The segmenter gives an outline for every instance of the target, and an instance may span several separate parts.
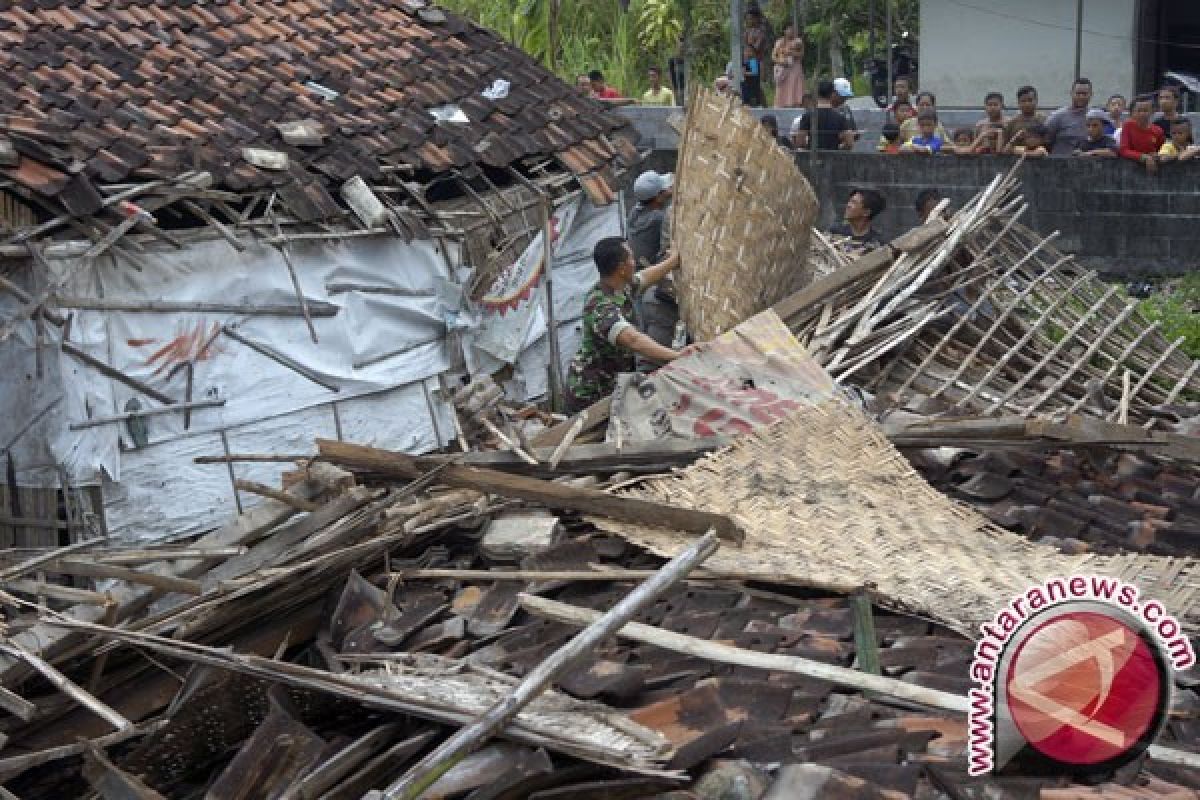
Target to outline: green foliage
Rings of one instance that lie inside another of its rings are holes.
[[[1154,295],[1139,302],[1138,309],[1148,320],[1160,322],[1163,333],[1171,341],[1183,336],[1184,342],[1181,349],[1193,358],[1200,358],[1200,273],[1190,273],[1167,291]]]
[[[681,37],[690,40],[688,59],[693,80],[709,84],[725,67],[730,57],[728,0],[629,0],[625,11],[620,0],[557,0],[559,25],[555,69],[562,78],[571,82],[577,74],[600,68],[610,84],[631,96],[638,96],[647,86],[646,72],[649,65],[665,66],[667,59],[680,51]],[[806,73],[812,76],[830,76],[831,20],[836,18],[843,59],[858,92],[867,92],[861,73],[869,53],[868,16],[869,0],[808,0],[798,5],[793,0],[759,0],[776,36],[801,5],[806,6]],[[443,6],[494,31],[549,66],[549,19],[553,0],[440,0]],[[919,0],[893,0],[895,35],[906,30],[915,34],[918,18]],[[876,31],[877,52],[883,54],[884,2],[877,2]]]

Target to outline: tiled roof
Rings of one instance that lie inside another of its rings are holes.
[[[173,177],[190,170],[209,171],[217,184],[235,190],[291,183],[336,185],[356,175],[377,178],[382,164],[406,165],[437,174],[478,164],[502,168],[530,156],[557,156],[580,176],[607,167],[617,156],[610,137],[630,130],[621,118],[575,92],[518,49],[485,30],[417,0],[0,0],[0,133],[9,136],[23,160],[2,171],[44,195],[56,195],[78,178],[103,183]],[[285,170],[263,168],[247,162],[244,148],[276,150],[289,156]],[[457,104],[470,123],[437,123],[428,109]],[[481,95],[497,78],[510,82],[507,96],[493,101]],[[310,122],[297,132],[283,123]]]

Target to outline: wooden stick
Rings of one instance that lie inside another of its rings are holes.
[[[642,581],[657,574],[657,570],[619,569],[599,568],[591,570],[485,570],[428,568],[424,569],[400,570],[389,573],[384,573],[384,577],[397,577],[403,580],[438,579],[493,581],[569,581],[573,582]],[[773,582],[777,578],[767,573],[714,571],[698,567],[687,580],[694,582]],[[797,586],[838,594],[852,595],[863,590],[862,584],[845,583],[841,584],[807,579],[801,582],[788,581],[788,585]]]
[[[175,402],[172,398],[137,379],[111,366],[65,340],[61,344],[62,351],[74,357],[108,377],[118,381],[140,393],[153,399],[164,405],[170,405]]]
[[[168,724],[170,720],[158,720],[147,725],[134,726],[88,741],[83,741],[23,755],[0,759],[0,776],[10,777],[21,772],[46,763],[83,754],[90,746],[105,747],[120,743],[139,736],[150,735],[162,729]]]
[[[404,297],[436,297],[436,290],[426,289],[413,289],[398,287],[390,287],[348,282],[342,283],[335,282],[326,284],[326,294],[334,294],[352,292],[375,294],[381,294]]]
[[[49,573],[116,579],[136,584],[149,586],[165,591],[193,595],[200,595],[202,590],[200,581],[146,572],[114,565],[69,558],[54,560],[42,568]]]
[[[4,687],[0,687],[0,707],[17,717],[26,722],[30,721],[37,712],[37,706],[31,702]]]
[[[228,456],[220,455],[194,457],[193,462],[197,464],[222,464],[229,462],[290,463],[314,459],[316,454],[254,454],[232,453]]]
[[[53,549],[28,559],[18,564],[0,570],[0,582],[4,582],[20,576],[38,566],[55,560],[69,553],[77,552],[90,546],[106,541],[103,536],[81,541],[65,547]]]
[[[220,407],[226,404],[225,398],[187,402],[172,403],[162,407],[137,410],[108,416],[96,417],[79,422],[69,424],[69,429],[74,431],[137,418],[141,418],[194,409]]]
[[[587,411],[583,410],[574,420],[561,441],[554,450],[550,460],[550,468],[555,471],[567,450],[573,443],[586,424],[587,416]]]
[[[22,288],[5,277],[0,274],[0,288],[12,294],[19,301],[23,304],[27,304],[33,301],[33,297]],[[43,305],[42,310],[43,317],[58,326],[62,326],[65,322],[65,317],[60,313],[53,309],[45,308]],[[23,246],[21,250],[26,250]]]
[[[527,463],[536,466],[539,462],[484,416],[479,416],[479,421],[490,433],[501,441],[507,449],[511,451]]]
[[[318,439],[317,444],[322,457],[335,463],[411,480],[420,477],[428,468],[444,465],[437,482],[451,487],[477,489],[484,492],[543,504],[549,507],[583,512],[639,525],[649,525],[698,534],[713,528],[721,538],[741,543],[745,535],[730,516],[666,505],[637,498],[618,496],[595,490],[576,487],[498,471],[454,464],[432,463],[406,455],[354,444]]]
[[[219,235],[223,238],[236,250],[240,252],[245,251],[246,247],[228,227],[197,203],[189,199],[184,199],[181,204],[190,211],[198,216],[217,231]]]
[[[310,313],[308,304],[300,284],[299,279],[291,258],[288,245],[285,241],[278,246],[288,271],[295,294],[300,306],[313,343],[318,343],[318,337]],[[282,230],[278,222],[272,218],[277,236],[282,237]]]
[[[103,607],[111,604],[112,599],[108,594],[29,579],[18,579],[5,582],[5,590],[24,593],[38,597],[51,598],[74,604],[83,604]]]
[[[452,766],[504,728],[521,710],[547,689],[554,680],[589,656],[594,647],[612,634],[715,551],[719,545],[715,533],[711,530],[663,567],[658,574],[624,597],[618,604],[595,620],[578,635],[531,671],[511,693],[470,725],[461,729],[420,761],[401,778],[381,792],[372,792],[364,797],[382,800],[415,800]]]
[[[717,662],[802,675],[835,684],[921,704],[928,707],[965,714],[969,708],[968,698],[942,691],[919,686],[897,679],[880,676],[795,656],[761,653],[673,632],[631,621],[614,633],[618,636],[654,645],[664,649]],[[592,624],[599,616],[599,612],[523,593],[518,595],[522,607],[536,616],[574,625]]]
[[[239,490],[244,491],[270,498],[290,505],[300,511],[309,512],[317,510],[320,506],[315,503],[291,495],[284,491],[257,482],[241,479],[235,479],[235,487]]]
[[[46,661],[22,648],[6,642],[0,642],[0,650],[15,658],[24,660],[58,689],[111,724],[119,731],[135,728],[134,724],[74,683]]]
[[[246,337],[226,323],[221,329],[224,334],[267,357],[313,382],[331,391],[338,392],[340,387],[317,373],[288,356],[263,343],[257,342]]]
[[[71,296],[57,296],[54,301],[60,308],[137,313],[201,313],[297,317],[305,315],[302,307],[289,304],[267,303],[260,304],[246,303],[187,302],[165,301],[140,301],[118,298],[90,298]],[[334,317],[341,311],[340,306],[323,302],[315,302],[309,305],[309,313],[315,317]]]

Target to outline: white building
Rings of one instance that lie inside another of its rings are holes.
[[[922,87],[936,92],[940,106],[980,107],[988,91],[1002,91],[1009,106],[1015,106],[1016,88],[1026,84],[1038,87],[1042,106],[1053,107],[1066,103],[1075,71],[1077,44],[1081,74],[1092,80],[1099,103],[1115,92],[1128,96],[1156,88],[1167,70],[1200,73],[1200,3],[1175,0],[1042,0],[1007,0],[1001,4],[982,0],[922,0],[920,24],[920,70]],[[1076,14],[1082,5],[1081,25]]]

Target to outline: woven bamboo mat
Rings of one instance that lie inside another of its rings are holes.
[[[810,230],[818,209],[816,196],[794,160],[734,98],[722,98],[702,88],[693,93],[678,158],[673,227],[682,262],[678,290],[681,312],[690,332],[697,341],[708,341],[802,287],[812,280],[808,263]]]
[[[1200,629],[1200,561],[1143,556],[1110,558],[1065,555],[995,526],[979,514],[937,492],[918,475],[867,416],[836,398],[805,408],[784,421],[741,438],[685,470],[650,480],[627,492],[631,496],[733,515],[747,533],[743,547],[724,545],[705,565],[716,570],[758,574],[771,581],[870,586],[884,605],[939,621],[968,636],[977,637],[978,626],[1021,591],[1048,578],[1079,573],[1113,574],[1133,581],[1146,596],[1158,599],[1193,633]],[[686,547],[691,536],[597,520],[598,524],[662,556],[671,556]]]

